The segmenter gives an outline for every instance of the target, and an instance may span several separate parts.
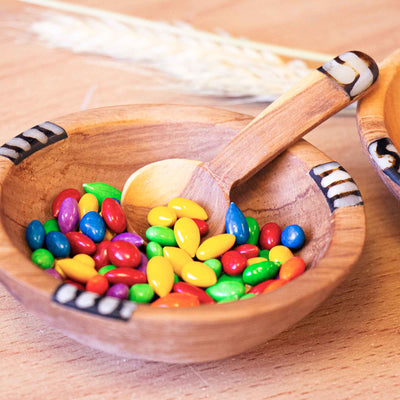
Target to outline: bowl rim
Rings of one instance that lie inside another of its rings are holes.
[[[288,307],[293,307],[311,294],[317,295],[321,301],[327,297],[330,292],[327,288],[337,286],[357,260],[361,254],[366,234],[364,207],[363,203],[356,206],[337,208],[330,215],[332,238],[324,254],[315,266],[278,290],[271,292],[266,296],[256,296],[245,301],[220,304],[204,305],[195,308],[163,309],[146,305],[138,305],[127,325],[150,320],[177,322],[191,322],[204,323],[218,321],[231,321],[244,320]],[[79,112],[53,119],[52,122],[64,128],[69,137],[80,131],[82,122],[87,126],[97,126],[103,124],[156,124],[170,119],[169,115],[179,115],[179,120],[186,122],[192,121],[201,122],[224,123],[237,119],[234,125],[238,128],[245,125],[252,117],[247,115],[211,107],[172,105],[156,105],[129,105],[98,108]],[[0,225],[0,279],[12,294],[16,297],[29,309],[43,316],[43,307],[39,309],[30,303],[36,301],[54,313],[71,309],[53,302],[52,295],[61,283],[39,269],[14,246],[3,225],[2,219]],[[287,150],[302,161],[310,170],[316,166],[334,161],[306,141],[302,140]],[[0,183],[2,191],[4,180],[14,163],[0,156]],[[72,310],[78,319],[98,320],[98,316],[78,310]],[[109,319],[109,323],[117,326],[121,321]],[[213,119],[209,119],[209,110],[213,110],[213,115],[219,115]]]
[[[360,100],[357,107],[357,125],[361,146],[369,161],[379,177],[395,197],[400,200],[400,173],[394,168],[387,168],[381,164],[379,158],[386,155],[395,158],[399,163],[400,159],[400,153],[392,141],[390,132],[385,121],[385,107],[387,99],[387,94],[390,89],[394,79],[400,72],[400,49],[387,56],[379,66],[379,77],[374,87],[369,94]]]

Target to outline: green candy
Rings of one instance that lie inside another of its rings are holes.
[[[51,252],[46,249],[40,248],[41,249],[36,249],[32,254],[31,259],[36,265],[43,269],[48,269],[52,267],[54,263],[54,257]]]
[[[104,275],[109,271],[117,268],[116,266],[109,264],[111,265],[107,265],[99,269],[98,272],[99,274]]]
[[[43,225],[45,230],[46,236],[49,232],[54,231],[60,231],[60,230],[57,219],[48,219]]]
[[[274,279],[278,273],[280,268],[280,265],[274,262],[270,261],[265,261],[248,266],[243,272],[243,282],[253,286],[258,284],[266,280]]]
[[[223,300],[231,299],[229,301],[235,300],[239,298],[244,295],[245,291],[245,287],[244,287],[243,283],[237,281],[231,280],[226,281],[218,282],[214,285],[206,289],[206,293],[216,301],[219,302]]]
[[[255,297],[255,294],[253,293],[246,293],[248,294],[244,294],[240,299],[240,300],[244,300],[250,298]]]
[[[218,282],[230,281],[234,281],[239,282],[243,284],[243,279],[241,275],[234,275],[236,276],[226,274],[222,274],[220,278],[219,277]]]
[[[157,243],[161,245],[162,246],[177,246],[177,243],[175,238],[174,231],[170,228],[162,226],[150,226],[146,231],[146,236],[149,241],[152,241]]]
[[[225,303],[226,303],[239,300],[239,297],[236,295],[232,295],[234,296],[230,296],[225,298],[224,299],[217,302],[218,304]]]
[[[269,250],[265,249],[261,250],[259,252],[259,257],[262,257],[267,259],[268,261],[269,259]]]
[[[91,183],[84,183],[83,186],[85,192],[93,194],[96,198],[101,209],[101,205],[105,198],[112,198],[117,199],[120,203],[121,199],[121,195],[122,195],[121,191],[108,184],[100,182],[95,182]]]
[[[174,283],[176,283],[180,281],[179,277],[175,272],[174,274]]]
[[[129,293],[129,300],[139,303],[148,303],[153,299],[154,295],[154,291],[150,285],[148,284],[135,284],[130,288]]]
[[[246,218],[245,216],[249,229],[249,237],[247,241],[246,240],[246,244],[250,244],[257,245],[259,237],[260,232],[260,228],[258,223],[253,217],[247,216]]]
[[[153,241],[151,241],[147,244],[146,249],[146,255],[149,260],[153,257],[158,256],[163,256],[163,249],[161,245],[160,244]]]
[[[217,278],[221,275],[222,269],[222,263],[217,259],[209,259],[203,262],[205,264],[211,268],[215,273],[217,277]]]

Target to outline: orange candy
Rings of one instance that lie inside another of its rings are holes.
[[[200,304],[199,299],[195,296],[190,294],[182,293],[177,293],[173,292],[168,294],[165,296],[158,299],[151,304],[152,307],[158,307],[175,308],[188,307],[199,306]]]
[[[109,287],[108,279],[104,276],[99,274],[100,275],[96,275],[89,279],[87,283],[86,284],[86,290],[92,292],[102,295],[105,294]]]
[[[263,292],[263,293],[267,293],[274,290],[279,288],[288,282],[287,280],[279,279],[269,284]]]
[[[280,269],[279,276],[280,279],[283,279],[288,281],[293,279],[297,277],[302,274],[305,270],[305,263],[303,259],[299,257],[293,257],[283,263]]]

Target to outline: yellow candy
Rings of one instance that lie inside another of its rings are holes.
[[[105,235],[103,240],[111,240],[116,234],[112,231],[107,228],[106,227]]]
[[[247,266],[255,264],[261,262],[267,261],[269,260],[263,257],[254,257],[247,260]]]
[[[181,277],[181,272],[184,266],[185,265],[192,261],[192,259],[186,251],[176,247],[171,247],[167,246],[163,248],[163,255],[171,264],[175,273],[180,277]]]
[[[147,219],[151,226],[162,226],[171,227],[177,221],[177,217],[176,213],[174,209],[163,206],[153,208],[148,214]]]
[[[282,245],[277,245],[272,248],[269,253],[269,259],[270,261],[279,262],[282,264],[286,262],[289,259],[293,257],[293,254],[290,249]]]
[[[191,218],[183,217],[178,219],[174,226],[174,233],[176,241],[179,247],[184,250],[193,258],[196,254],[196,252],[200,244],[200,232],[198,226]]]
[[[98,274],[98,272],[93,268],[79,261],[72,259],[64,258],[66,259],[61,259],[57,261],[57,264],[67,276],[67,277],[71,279],[82,283],[86,283],[89,279]]]
[[[171,264],[166,258],[159,256],[155,256],[150,259],[147,265],[147,276],[149,284],[157,295],[161,297],[165,296],[170,293],[174,284],[174,273],[173,268]]]
[[[98,212],[99,206],[98,208],[98,203],[97,199],[94,195],[90,193],[85,193],[81,198],[78,203],[80,219],[81,218],[89,211],[94,211]]]
[[[220,234],[207,239],[201,244],[196,252],[196,256],[199,260],[203,261],[207,260],[211,258],[216,258],[220,256],[227,251],[235,244],[236,238],[233,234]]]
[[[61,276],[64,280],[67,279],[67,276],[63,271],[58,265],[58,259],[55,263],[55,267],[54,268]]]
[[[245,286],[245,294],[249,292],[252,288],[254,286],[247,284],[243,285]]]
[[[78,254],[74,256],[73,259],[78,261],[94,269],[95,267],[95,262],[93,258],[86,254]]]
[[[175,211],[178,218],[184,217],[200,219],[201,220],[207,220],[208,218],[206,211],[198,204],[191,200],[183,198],[175,198],[168,203],[168,207]]]
[[[196,261],[192,261],[184,266],[182,270],[182,279],[186,282],[199,287],[208,287],[213,285],[217,283],[217,277],[214,271],[210,267],[205,264],[201,262]]]

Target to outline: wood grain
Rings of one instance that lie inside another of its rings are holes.
[[[50,399],[113,399],[119,396],[130,399],[236,399],[248,398],[263,399],[355,399],[399,399],[400,362],[398,252],[400,244],[400,206],[373,171],[360,148],[354,118],[335,117],[307,135],[307,139],[338,161],[352,174],[364,197],[368,224],[366,245],[359,261],[346,279],[328,300],[294,327],[251,352],[225,360],[197,365],[172,365],[123,359],[81,345],[61,334],[28,312],[0,285],[0,377],[2,398],[36,399],[41,396]],[[400,13],[397,1],[313,2],[263,2],[262,7],[250,0],[243,2],[190,2],[170,1],[161,7],[159,0],[142,2],[123,0],[115,1],[73,0],[79,2],[157,19],[183,19],[210,30],[220,26],[232,33],[260,40],[335,54],[353,48],[364,50],[380,61],[398,47],[400,33],[397,28]],[[133,73],[100,63],[98,59],[71,55],[67,52],[50,50],[31,40],[21,42],[19,33],[1,24],[0,45],[2,51],[0,83],[1,135],[3,142],[39,122],[80,109],[89,90],[95,88],[88,105],[92,107],[139,102],[228,105],[218,99],[194,97],[164,90],[165,78],[139,70]],[[22,5],[6,0],[0,4],[0,13],[23,10]],[[229,106],[229,108],[257,114],[263,106]]]

